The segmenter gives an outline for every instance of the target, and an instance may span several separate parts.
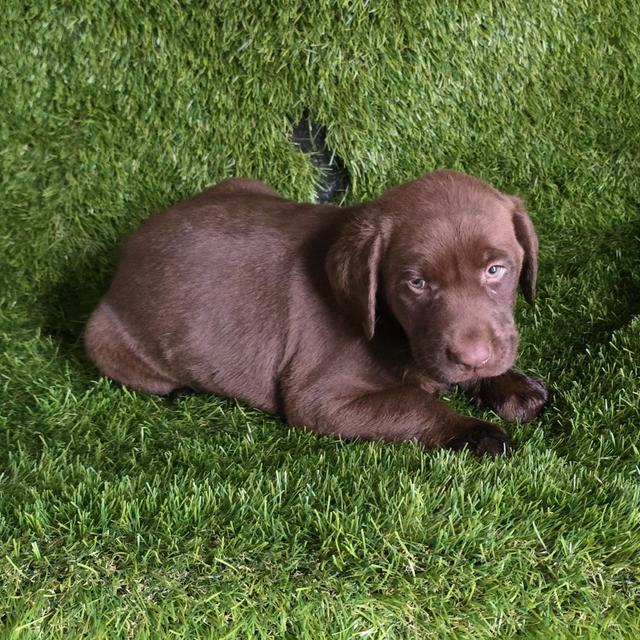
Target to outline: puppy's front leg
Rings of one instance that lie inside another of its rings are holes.
[[[524,421],[534,420],[541,412],[548,398],[548,393],[541,379],[531,377],[522,372],[515,369],[511,369],[500,376],[482,379],[470,384],[462,385],[463,389],[475,400],[476,404],[492,409],[504,420],[512,421],[518,419]]]
[[[459,415],[442,401],[414,387],[403,386],[373,392],[347,399],[325,398],[315,416],[303,415],[307,411],[286,411],[290,422],[304,425],[316,433],[337,435],[348,438],[380,439],[393,442],[414,440],[419,442],[426,448],[448,448],[456,450],[467,448],[474,453],[494,456],[506,453],[509,447],[509,437],[505,430],[498,425],[470,417]]]

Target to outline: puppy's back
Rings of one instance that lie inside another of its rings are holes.
[[[154,370],[169,372],[176,386],[188,386],[242,399],[257,407],[277,410],[277,376],[286,347],[289,310],[288,282],[301,268],[300,250],[324,223],[313,205],[301,205],[268,193],[227,192],[215,188],[151,217],[123,242],[114,281],[88,325],[87,346],[93,346],[91,327],[101,327],[101,345],[119,341],[126,334],[127,345]],[[92,356],[99,368],[109,375],[108,366]],[[105,327],[113,327],[111,336],[105,332]]]

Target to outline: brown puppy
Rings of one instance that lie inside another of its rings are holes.
[[[535,419],[547,399],[542,383],[512,369],[518,344],[513,314],[518,281],[528,302],[533,302],[537,268],[537,237],[520,200],[499,192],[478,179],[451,171],[439,171],[390,190],[377,200],[348,208],[296,203],[283,198],[259,181],[230,179],[149,219],[125,241],[114,281],[88,322],[85,337],[86,350],[99,369],[114,380],[144,391],[165,394],[184,387],[235,397],[263,410],[283,413],[289,422],[319,433],[393,441],[416,440],[426,447],[468,448],[477,453],[499,454],[507,449],[508,434],[498,425],[457,414],[437,397],[437,392],[453,384],[462,384],[477,402],[493,408],[503,419]]]

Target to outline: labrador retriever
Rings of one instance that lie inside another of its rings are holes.
[[[245,179],[229,179],[148,219],[124,242],[113,282],[88,321],[85,333],[86,352],[102,373],[120,383],[149,393],[168,394],[184,387],[239,399],[256,408],[283,414],[290,423],[320,434],[391,441],[416,441],[427,448],[469,449],[476,454],[498,455],[508,450],[509,436],[501,425],[456,413],[437,394],[452,385],[459,385],[480,405],[489,407],[506,420],[533,420],[548,398],[543,383],[513,368],[519,341],[513,315],[518,284],[529,302],[534,303],[539,241],[521,200],[502,193],[476,178],[452,171],[438,171],[394,188],[372,202],[343,208],[332,205],[301,204],[286,199],[261,182]]]

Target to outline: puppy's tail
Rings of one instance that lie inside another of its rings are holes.
[[[305,110],[300,121],[293,128],[291,136],[293,142],[299,150],[308,155],[311,161],[317,170],[316,187],[316,203],[334,202],[338,204],[344,202],[349,185],[349,174],[342,159],[334,152],[328,148],[326,138],[327,132],[326,127],[312,120],[307,110]]]

